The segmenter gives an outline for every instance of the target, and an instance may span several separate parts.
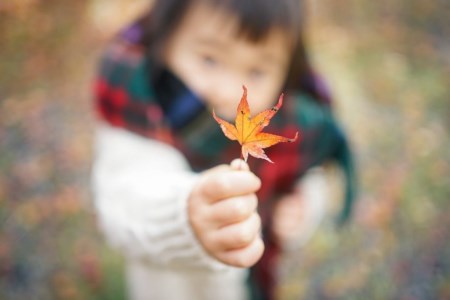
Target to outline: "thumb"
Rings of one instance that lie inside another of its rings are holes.
[[[237,170],[250,171],[250,169],[248,165],[244,160],[240,159],[235,159],[230,163],[230,167],[234,170]]]

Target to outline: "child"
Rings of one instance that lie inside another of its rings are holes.
[[[301,38],[301,8],[298,0],[260,1],[222,0],[155,0],[151,11],[119,35],[105,53],[96,87],[96,103],[100,119],[97,130],[93,183],[100,225],[110,242],[122,250],[126,257],[130,299],[249,299],[246,284],[247,268],[252,267],[249,280],[253,298],[272,299],[274,295],[277,253],[284,246],[304,242],[320,219],[320,209],[313,214],[306,203],[322,203],[324,196],[320,176],[308,171],[330,160],[340,161],[348,178],[347,195],[342,220],[349,216],[352,196],[352,168],[346,141],[331,113],[328,97],[308,64]],[[226,139],[211,114],[212,109],[223,118],[233,120],[242,92],[242,85],[247,85],[249,102],[253,115],[271,107],[282,92],[286,93],[284,105],[272,121],[268,131],[287,136],[300,132],[300,142],[277,145],[265,151],[275,164],[250,158],[248,165],[241,160],[231,160],[240,154],[239,145]],[[290,235],[296,229],[303,231]]]

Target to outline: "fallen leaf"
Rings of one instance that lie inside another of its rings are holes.
[[[281,136],[268,133],[262,132],[263,128],[269,124],[271,119],[281,107],[283,102],[283,94],[280,95],[278,102],[275,106],[258,114],[252,118],[250,114],[250,110],[247,99],[247,88],[243,85],[243,95],[237,109],[235,124],[235,126],[217,116],[213,109],[213,117],[219,124],[226,137],[232,140],[237,140],[242,147],[242,156],[246,162],[249,154],[256,158],[264,159],[272,163],[273,163],[267,156],[263,149],[274,145],[281,142],[295,142],[298,136],[298,132],[296,133],[294,138],[288,138]]]

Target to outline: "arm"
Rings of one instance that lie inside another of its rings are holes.
[[[98,128],[96,135],[96,149],[92,180],[95,200],[100,226],[110,243],[129,256],[146,259],[153,263],[169,265],[184,265],[201,266],[216,269],[224,268],[222,264],[210,258],[197,241],[189,223],[187,212],[187,200],[190,192],[198,179],[198,175],[190,171],[189,167],[183,156],[174,148],[159,142],[143,138],[124,130],[111,127],[102,123]]]
[[[272,231],[279,242],[285,250],[296,250],[302,247],[315,233],[322,220],[326,210],[326,204],[330,197],[325,172],[322,168],[317,167],[307,172],[305,176],[299,180],[293,193],[283,196],[277,203],[274,210],[274,215]]]
[[[175,149],[165,144],[140,137],[124,130],[104,125],[98,127],[97,138],[97,150],[93,173],[93,183],[97,210],[101,227],[111,243],[120,249],[128,256],[143,258],[156,264],[198,267],[202,266],[212,269],[225,269],[225,264],[240,267],[250,267],[261,257],[264,248],[260,235],[260,219],[257,213],[257,199],[255,193],[260,187],[260,181],[242,161],[236,160],[230,166],[224,165],[218,166],[198,175],[191,172],[183,156]]]

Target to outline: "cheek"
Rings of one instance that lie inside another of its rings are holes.
[[[198,63],[195,55],[185,51],[181,51],[178,55],[174,55],[176,59],[173,59],[169,65],[169,67],[187,86],[190,89],[199,95],[203,97],[208,85],[208,77]]]

